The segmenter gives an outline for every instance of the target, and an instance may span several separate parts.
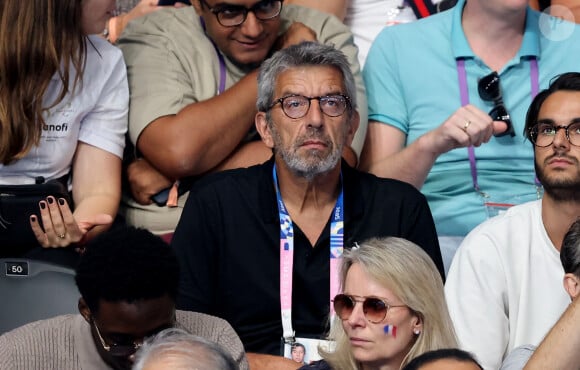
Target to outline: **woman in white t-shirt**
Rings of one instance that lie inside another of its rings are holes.
[[[115,10],[115,0],[1,0],[0,5],[0,184],[34,184],[36,179],[41,177],[47,180],[67,178],[74,205],[74,213],[63,199],[47,198],[39,203],[39,213],[30,216],[30,224],[40,245],[45,248],[65,247],[80,244],[110,227],[116,214],[120,200],[121,166],[128,111],[128,88],[125,65],[120,51],[99,37],[88,35],[101,33],[107,20]]]

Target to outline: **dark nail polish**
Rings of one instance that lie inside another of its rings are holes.
[[[32,222],[36,222],[37,220],[35,215],[31,215],[30,218],[30,219]]]
[[[44,210],[46,207],[46,203],[44,202],[40,202],[40,208]]]
[[[62,198],[61,197],[58,201],[60,205],[64,205],[65,204],[65,200]]]
[[[47,200],[49,204],[53,204],[54,200],[52,197],[48,197]]]

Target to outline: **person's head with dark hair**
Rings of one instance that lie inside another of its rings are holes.
[[[580,169],[578,164],[580,157],[580,73],[574,72],[569,72],[556,77],[550,84],[548,88],[542,91],[534,98],[527,113],[524,134],[534,145],[535,168],[537,176],[544,188],[545,194],[548,198],[557,202],[580,201]]]
[[[572,299],[573,299],[580,294],[580,219],[577,219],[570,227],[563,240],[560,252],[560,259],[565,273],[564,278],[564,287]]]
[[[297,342],[291,345],[291,356],[292,360],[298,363],[305,364],[304,360],[306,352],[305,346],[301,343]]]
[[[450,369],[459,370],[483,370],[483,368],[476,360],[473,355],[468,352],[454,348],[449,348],[445,349],[440,349],[426,352],[410,361],[402,370],[446,370]]]
[[[123,227],[101,234],[88,244],[76,270],[76,282],[81,295],[79,302],[79,310],[81,314],[90,325],[93,338],[98,352],[105,361],[115,369],[130,369],[134,354],[144,338],[173,325],[175,320],[175,305],[178,283],[178,262],[173,250],[162,240],[148,231],[131,227]]]

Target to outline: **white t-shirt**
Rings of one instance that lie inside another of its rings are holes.
[[[354,41],[359,49],[359,62],[362,69],[369,50],[373,41],[380,31],[386,26],[390,26],[402,23],[408,23],[417,19],[411,7],[407,5],[404,0],[351,0],[348,5],[346,17],[344,22],[350,27],[354,37]],[[433,0],[434,5],[442,0]]]
[[[541,199],[512,207],[505,213],[484,222],[467,235],[454,257],[445,286],[445,292],[449,310],[461,347],[475,354],[478,360],[485,369],[499,369],[505,356],[516,347],[526,344],[538,345],[571,301],[562,284],[564,273],[559,257],[559,253],[549,238],[543,224],[541,214]]]
[[[92,145],[122,158],[127,127],[129,95],[125,64],[120,50],[98,36],[88,36],[86,65],[82,81],[73,94],[69,93],[64,100],[44,114],[46,124],[43,128],[39,145],[35,147],[23,158],[6,166],[0,165],[0,184],[21,184],[34,183],[35,178],[41,176],[48,180],[62,177],[70,172],[73,157],[79,141]],[[46,107],[54,102],[61,89],[61,82],[55,74],[43,99]],[[70,77],[71,85],[74,78],[74,71]]]

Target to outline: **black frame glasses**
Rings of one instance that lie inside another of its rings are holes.
[[[494,106],[489,113],[489,114],[494,121],[504,121],[507,125],[507,129],[505,132],[496,134],[493,136],[501,137],[509,134],[512,138],[516,135],[512,124],[510,115],[507,110],[503,101],[499,74],[495,71],[481,78],[478,83],[478,92],[481,99],[485,101],[489,101],[493,102]]]
[[[280,104],[282,109],[286,116],[293,119],[298,119],[307,115],[310,109],[312,100],[318,100],[320,111],[330,117],[337,117],[342,115],[351,105],[349,97],[343,94],[334,94],[322,96],[309,97],[297,94],[291,94],[275,100],[268,108],[270,111],[275,105]]]
[[[384,321],[390,308],[399,307],[409,307],[406,305],[391,305],[381,298],[375,297],[363,297],[344,294],[337,294],[332,301],[335,311],[340,320],[348,320],[352,314],[355,307],[356,303],[362,303],[363,311],[365,317],[368,322],[376,324],[380,323]]]
[[[565,130],[565,136],[569,143],[574,146],[580,146],[580,121],[572,121],[568,126],[556,125],[551,121],[539,121],[538,123],[528,129],[530,140],[538,147],[547,147],[552,145],[557,134],[560,129]],[[573,135],[570,135],[571,131]]]
[[[235,27],[244,23],[247,18],[248,13],[251,11],[258,20],[265,21],[275,18],[280,14],[282,7],[283,0],[264,0],[260,1],[249,8],[244,6],[224,3],[211,7],[206,0],[200,0],[200,2],[203,6],[207,7],[209,11],[215,15],[219,24],[225,27]]]
[[[128,357],[136,353],[138,349],[142,346],[142,342],[135,343],[129,344],[120,344],[114,343],[110,345],[107,344],[102,336],[98,327],[94,319],[92,319],[91,322],[95,329],[97,335],[102,346],[102,348],[112,356],[117,357]]]

